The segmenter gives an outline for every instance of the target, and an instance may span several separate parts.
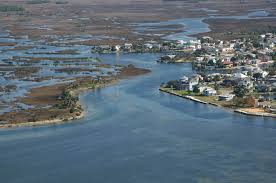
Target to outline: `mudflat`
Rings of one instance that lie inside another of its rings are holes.
[[[90,35],[99,36],[98,39],[84,40],[79,40],[77,44],[119,44],[126,41],[134,42],[140,40],[153,40],[160,39],[160,35],[171,33],[173,31],[160,30],[156,30],[154,34],[148,35],[147,32],[138,35],[133,24],[144,22],[157,22],[167,20],[186,18],[206,17],[208,15],[217,15],[221,16],[232,15],[243,15],[248,13],[248,11],[259,9],[265,9],[269,12],[271,16],[275,15],[275,9],[271,8],[276,2],[254,0],[241,2],[240,0],[227,1],[213,0],[192,2],[184,0],[176,1],[152,0],[147,1],[143,0],[138,1],[130,0],[109,1],[89,0],[68,0],[63,3],[56,3],[56,1],[50,1],[47,3],[38,3],[32,4],[22,0],[11,0],[7,1],[1,1],[0,4],[6,4],[19,6],[25,9],[21,12],[2,12],[0,18],[1,25],[10,30],[12,34],[16,36],[27,35],[32,38],[37,39],[47,39],[49,42],[58,39],[52,35],[58,36],[73,35]],[[211,21],[212,25],[217,26],[224,26],[224,33],[229,27],[224,25],[231,25],[231,28],[238,28],[240,24],[229,22],[223,23],[216,21]],[[271,22],[259,20],[256,22],[262,22],[262,25],[271,25]]]

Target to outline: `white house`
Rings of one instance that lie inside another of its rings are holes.
[[[145,43],[147,44],[144,44],[144,48],[147,49],[152,49],[153,47],[153,45],[149,43]]]
[[[118,52],[119,50],[120,52],[121,46],[120,45],[116,45],[114,48],[116,49],[114,50]]]
[[[124,49],[128,50],[132,49],[133,45],[130,43],[125,43],[124,45]]]
[[[205,88],[203,91],[203,95],[206,96],[212,96],[217,94],[217,91],[215,89],[208,87],[209,88]]]
[[[221,101],[229,101],[233,99],[234,97],[234,95],[230,94],[226,94],[228,95],[221,95],[217,98]]]
[[[200,77],[197,76],[199,75],[195,75],[190,78],[186,78],[188,77],[184,76],[180,79],[181,83],[181,89],[184,90],[193,91],[195,86],[199,84]]]
[[[234,80],[241,80],[249,77],[241,73],[234,73],[232,76]]]

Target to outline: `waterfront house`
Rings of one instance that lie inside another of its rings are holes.
[[[145,43],[147,44],[144,44],[144,48],[147,49],[152,49],[153,47],[153,45],[149,43]]]
[[[116,52],[120,51],[121,47],[120,45],[115,45],[114,47],[115,51],[118,51]]]
[[[234,95],[230,94],[226,94],[228,95],[219,95],[218,100],[221,101],[229,101],[233,99],[234,97]]]
[[[177,55],[164,55],[166,56],[162,56],[160,59],[160,60],[157,61],[163,63],[168,63],[173,62],[176,56]]]
[[[209,88],[205,88],[203,91],[203,95],[206,96],[212,96],[217,94],[217,91],[215,89],[208,87]]]
[[[133,45],[130,43],[125,43],[124,46],[124,50],[126,51],[130,51],[132,49]]]
[[[184,76],[180,79],[181,83],[181,88],[182,90],[193,91],[195,86],[197,86],[199,84],[200,78],[199,79],[198,75],[193,75],[193,76],[189,78],[185,76]]]
[[[276,114],[276,106],[269,106],[268,111],[272,113]]]

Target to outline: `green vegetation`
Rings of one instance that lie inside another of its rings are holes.
[[[54,3],[59,4],[68,4],[68,2],[66,1],[57,1]]]
[[[165,91],[172,92],[176,93],[177,95],[186,96],[199,96],[200,94],[201,93],[192,92],[194,91],[180,90],[175,90],[171,88],[160,87],[162,88],[161,89]]]
[[[179,89],[180,81],[178,80],[174,80],[167,82],[167,83],[165,87],[168,88]]]
[[[82,109],[77,105],[78,99],[78,97],[74,96],[69,92],[71,91],[65,90],[64,90],[61,95],[61,98],[63,102],[62,103],[57,105],[56,107],[60,109],[69,109],[69,112],[72,113],[78,112]]]
[[[193,90],[193,92],[198,94],[199,93],[200,93],[199,87],[197,86],[195,86]]]
[[[272,60],[276,61],[276,53],[275,50],[272,54],[271,52]]]
[[[270,73],[268,74],[272,76],[276,74],[276,63],[275,61],[272,65],[267,68],[267,71]]]
[[[190,91],[184,90],[176,90],[178,91],[173,91],[176,93],[183,96],[189,95],[191,95],[189,96],[194,95],[194,93]]]
[[[60,96],[60,98],[61,98],[63,102],[60,104],[56,105],[56,107],[58,107],[60,109],[67,109],[73,107],[75,107],[78,100],[78,97],[74,97],[68,90],[64,90]]]
[[[247,88],[243,86],[235,86],[234,88],[234,92],[235,96],[236,96],[240,98],[242,98],[249,92]]]
[[[28,3],[26,4],[43,4],[48,3],[51,1],[49,0],[30,0],[26,2]]]
[[[20,6],[14,5],[0,5],[0,12],[20,12],[24,11],[24,8]]]

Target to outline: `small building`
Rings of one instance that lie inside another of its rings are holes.
[[[205,90],[204,88],[203,95],[206,96],[212,96],[217,94],[217,91],[215,89],[211,88],[206,88]]]
[[[144,48],[147,49],[152,49],[153,47],[153,45],[149,43],[145,43],[147,44],[144,44]]]
[[[272,113],[276,114],[276,106],[269,106],[268,111]]]
[[[157,61],[163,63],[168,63],[173,62],[176,56],[177,55],[164,55],[166,56],[162,56],[160,59],[160,60]]]
[[[132,49],[133,45],[130,43],[125,43],[124,46],[124,50],[126,51],[130,51]]]
[[[115,45],[114,49],[115,47],[115,51],[120,51],[121,47],[120,45]]]
[[[181,83],[181,89],[184,90],[193,91],[195,86],[197,86],[199,83],[200,78],[198,77],[196,76],[198,75],[196,75],[192,76],[193,77],[187,79],[187,78],[188,77],[184,76],[180,79]]]
[[[113,48],[110,50],[117,52],[119,52],[121,48],[121,46],[120,45],[116,45],[111,47]]]
[[[233,67],[233,63],[230,61],[224,60],[223,63],[224,66],[228,68],[229,68]]]
[[[219,95],[218,99],[220,100],[218,101],[229,101],[233,99],[234,97],[234,95],[230,94],[226,94],[228,95]]]
[[[241,73],[234,73],[232,76],[234,80],[242,80],[246,78],[247,78],[249,77]]]

